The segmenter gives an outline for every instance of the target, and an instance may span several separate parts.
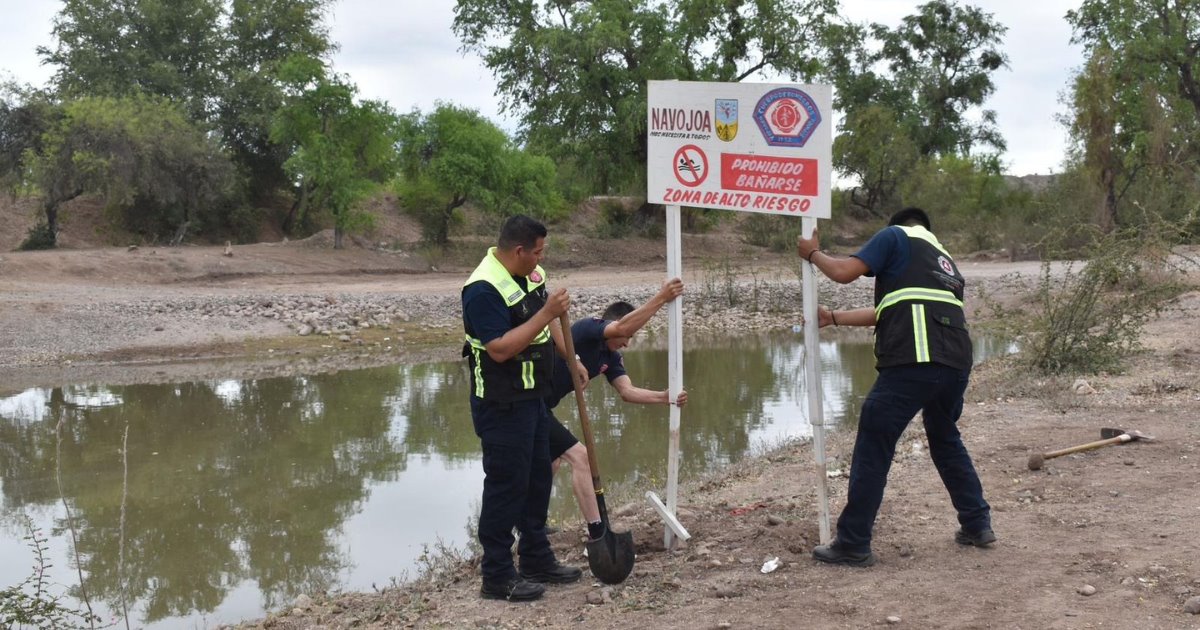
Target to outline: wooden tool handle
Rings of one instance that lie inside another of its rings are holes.
[[[1049,452],[1043,455],[1044,459],[1050,459],[1069,454],[1096,449],[1106,446],[1131,441],[1133,437],[1127,434],[1123,434],[1115,437],[1088,443],[1072,447]]]
[[[595,451],[593,437],[584,397],[583,388],[575,377],[574,368],[569,362],[576,360],[574,346],[569,317],[568,313],[564,312],[560,317],[560,321],[564,343],[569,360],[568,367],[570,378],[574,388],[577,403],[578,415],[581,425],[595,492],[598,495],[602,495],[603,491],[598,464]]]

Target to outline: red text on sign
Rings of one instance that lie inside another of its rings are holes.
[[[733,154],[721,154],[721,188],[726,189],[790,195],[817,196],[818,168],[817,160],[813,159]]]
[[[662,197],[664,203],[672,205],[688,205],[702,207],[713,207],[733,209],[744,209],[776,213],[807,213],[813,201],[795,197],[772,195],[752,195],[747,193],[702,191],[667,187]]]

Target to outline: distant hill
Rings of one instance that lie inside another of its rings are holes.
[[[1005,181],[1011,186],[1015,188],[1026,188],[1033,192],[1044,192],[1053,182],[1057,175],[1035,175],[1020,176],[1004,175]]]

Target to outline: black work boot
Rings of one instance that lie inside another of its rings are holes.
[[[576,582],[581,578],[582,570],[578,568],[555,563],[547,567],[535,570],[530,570],[522,567],[519,572],[520,577],[531,582],[557,584],[564,584]]]
[[[538,600],[544,593],[545,589],[543,585],[531,582],[518,577],[491,581],[483,580],[480,594],[485,599],[498,599],[514,602]]]
[[[869,550],[862,552],[849,551],[841,546],[839,542],[835,539],[831,544],[815,546],[812,552],[812,556],[819,561],[832,564],[842,564],[857,567],[868,567],[874,565],[877,561],[877,557]]]
[[[996,542],[997,537],[991,528],[985,528],[977,532],[970,533],[961,528],[955,532],[955,542],[961,545],[985,548]]]

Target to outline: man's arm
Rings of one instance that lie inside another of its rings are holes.
[[[507,361],[528,347],[542,330],[569,308],[570,299],[565,289],[559,288],[551,293],[545,305],[527,321],[519,326],[508,331],[503,335],[486,343],[485,348],[491,358],[498,363]]]
[[[829,278],[841,284],[847,284],[869,273],[871,269],[864,261],[856,257],[835,257],[825,252],[820,250],[817,230],[813,229],[812,238],[806,239],[799,237],[797,243],[797,253],[803,259],[811,263]]]
[[[604,331],[605,338],[626,337],[631,337],[635,334],[666,304],[678,297],[683,291],[684,286],[680,278],[674,278],[665,282],[657,293],[647,302],[618,320],[607,325]]]
[[[611,385],[617,390],[623,401],[632,403],[647,404],[669,404],[669,390],[656,391],[635,387],[628,375],[622,375],[611,381]],[[676,402],[681,407],[687,403],[687,391],[681,391]]]
[[[873,326],[877,324],[875,308],[868,307],[846,310],[831,310],[821,305],[818,310],[819,327],[824,327],[829,325],[844,326]]]
[[[550,324],[550,332],[556,348],[557,353],[561,356],[569,367],[575,380],[585,389],[589,381],[587,369],[577,357],[568,355],[561,324],[561,318],[557,318]]]

